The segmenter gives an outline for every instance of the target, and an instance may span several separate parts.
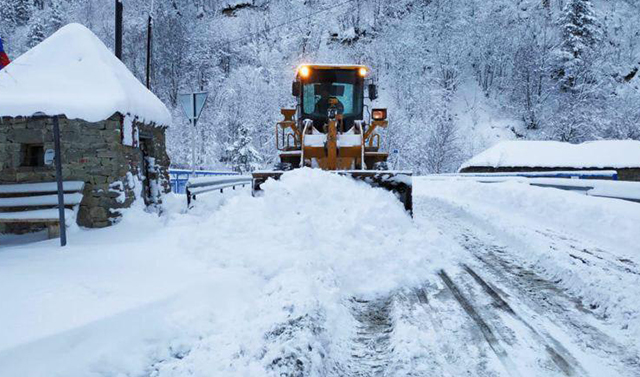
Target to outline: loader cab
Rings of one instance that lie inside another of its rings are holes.
[[[324,126],[333,114],[342,115],[344,122],[344,131],[349,130],[353,125],[355,120],[362,120],[363,118],[365,80],[369,70],[363,66],[336,66],[314,65],[302,65],[299,69],[294,83],[292,93],[298,100],[300,119],[312,119],[315,129],[324,133]]]

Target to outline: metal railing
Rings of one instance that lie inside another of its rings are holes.
[[[196,170],[195,173],[191,170],[187,169],[180,169],[171,168],[169,171],[170,183],[171,191],[175,193],[182,194],[186,194],[186,186],[189,179],[196,177],[225,176],[238,176],[240,173],[229,171],[218,171],[200,170]]]
[[[589,196],[618,199],[636,202],[640,202],[640,182],[626,181],[619,181],[617,175],[607,171],[592,172],[588,171],[581,171],[577,172],[556,172],[534,173],[530,172],[524,173],[517,172],[511,173],[474,173],[429,175],[424,178],[438,180],[452,179],[457,180],[470,180],[482,183],[497,183],[509,181],[515,181],[525,183],[532,186],[552,188],[576,192]],[[554,175],[548,173],[555,173]]]
[[[618,180],[617,170],[577,170],[573,171],[561,170],[551,170],[549,171],[512,172],[473,173],[444,174],[444,175],[464,177],[495,177],[512,177],[535,178],[559,178],[582,179],[593,179]]]
[[[189,209],[198,195],[219,190],[221,194],[225,188],[232,188],[234,191],[237,185],[243,187],[252,183],[252,176],[228,176],[226,177],[207,177],[193,178],[188,181],[185,188],[187,198],[187,202]]]

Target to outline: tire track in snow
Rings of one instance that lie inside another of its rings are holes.
[[[640,276],[640,267],[632,260],[616,256],[612,253],[597,247],[591,247],[583,242],[574,238],[561,234],[549,229],[544,231],[536,230],[537,233],[548,239],[555,241],[553,246],[557,248],[556,242],[564,245],[566,250],[569,254],[569,256],[580,261],[584,264],[591,266],[599,267],[603,269],[609,269],[623,273],[631,274],[636,276]]]
[[[482,335],[474,323],[469,319],[461,306],[454,303],[455,299],[446,286],[440,287],[433,284],[426,284],[410,291],[406,311],[415,329],[426,336],[428,341],[421,357],[429,359],[425,362],[428,367],[410,376],[420,376],[429,375],[450,377],[465,376],[504,376],[503,367],[493,352],[483,339]]]
[[[542,278],[532,271],[514,264],[505,258],[506,252],[497,247],[489,247],[482,252],[475,251],[474,257],[482,263],[483,267],[506,285],[519,291],[518,298],[527,300],[537,312],[546,313],[546,317],[554,317],[553,322],[563,324],[565,328],[572,330],[568,334],[577,335],[581,341],[587,344],[597,344],[599,347],[588,347],[592,350],[600,350],[604,352],[607,359],[612,357],[619,358],[622,364],[640,374],[640,367],[638,355],[635,355],[608,335],[580,318],[567,309],[572,306],[580,313],[587,315],[596,315],[583,306],[579,300],[569,296],[552,282]],[[566,348],[557,342],[557,349]],[[549,336],[551,343],[553,338]]]
[[[483,289],[493,300],[496,307],[506,312],[526,326],[537,341],[542,344],[554,363],[565,375],[570,376],[575,375],[575,369],[573,365],[579,366],[577,361],[563,345],[548,334],[542,334],[537,330],[527,321],[514,311],[505,299],[502,298],[500,294],[468,265],[463,264],[463,268]],[[567,361],[568,358],[571,362]]]
[[[460,305],[477,326],[480,330],[485,339],[504,367],[507,372],[512,376],[521,376],[512,360],[509,357],[507,353],[500,343],[493,331],[467,298],[462,293],[458,287],[444,270],[440,270],[438,274],[444,283]]]
[[[351,346],[351,363],[345,367],[353,377],[371,377],[386,376],[387,368],[390,364],[390,355],[392,351],[390,337],[394,327],[391,312],[394,300],[393,295],[385,298],[373,300],[365,300],[354,298],[350,301],[350,310],[357,323],[356,333]]]

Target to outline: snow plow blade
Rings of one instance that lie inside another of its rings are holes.
[[[347,171],[329,171],[332,173],[351,177],[357,180],[363,181],[374,187],[380,187],[392,192],[403,203],[405,210],[412,214],[412,172],[402,171],[355,170],[349,170]],[[278,180],[285,171],[258,171],[253,173],[252,194],[261,191],[261,185],[270,178]]]

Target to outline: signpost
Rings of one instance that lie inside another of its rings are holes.
[[[54,148],[55,147],[54,157],[56,172],[57,190],[59,215],[60,233],[60,241],[62,248],[67,244],[66,235],[65,207],[64,204],[64,191],[62,177],[61,151],[60,142],[59,117],[54,115],[53,120]]]
[[[196,93],[182,94],[178,94],[178,100],[185,115],[189,119],[192,124],[192,171],[195,172],[196,158],[196,125],[208,97],[208,92],[194,92]]]

